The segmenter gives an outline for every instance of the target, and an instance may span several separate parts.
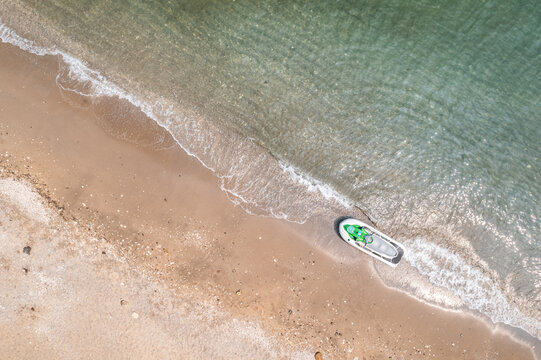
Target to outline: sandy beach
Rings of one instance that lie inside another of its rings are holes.
[[[0,349],[3,359],[58,358],[309,359],[320,351],[325,359],[534,359],[531,347],[515,340],[503,330],[472,315],[432,307],[381,284],[368,257],[359,253],[343,262],[309,241],[314,224],[297,225],[280,220],[250,215],[230,201],[211,172],[178,148],[171,136],[136,109],[116,99],[89,99],[60,89],[56,83],[59,58],[30,55],[10,45],[0,43]],[[328,219],[329,240],[341,242],[332,232],[333,219]],[[342,243],[340,250],[349,255],[348,244]]]

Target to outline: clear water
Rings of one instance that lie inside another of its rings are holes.
[[[451,290],[464,304],[494,319],[520,327],[541,338],[541,101],[541,2],[524,0],[520,5],[505,1],[315,1],[112,1],[20,1],[0,1],[2,22],[45,49],[61,52],[71,66],[59,81],[69,84],[76,72],[91,84],[78,90],[124,97],[138,105],[173,134],[181,146],[217,173],[231,199],[251,212],[302,222],[315,214],[324,202],[333,206],[357,205],[384,230],[410,247],[412,254],[405,259],[434,284]],[[475,305],[491,297],[501,306]]]

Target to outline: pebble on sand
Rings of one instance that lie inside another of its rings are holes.
[[[24,253],[29,255],[31,251],[31,247],[29,246],[25,246],[23,249],[23,251]]]

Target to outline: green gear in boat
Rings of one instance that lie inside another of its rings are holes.
[[[354,241],[358,241],[362,242],[366,244],[371,244],[373,241],[372,237],[371,239],[371,234],[366,231],[366,229],[358,225],[345,225],[344,228],[348,234]]]

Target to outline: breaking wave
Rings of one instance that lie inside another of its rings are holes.
[[[512,306],[508,299],[501,290],[502,286],[487,269],[484,273],[479,267],[474,267],[467,263],[455,253],[436,244],[419,239],[408,243],[408,251],[405,257],[406,261],[413,266],[433,284],[439,287],[449,289],[471,309],[479,312],[487,316],[495,323],[501,322],[524,330],[537,337],[541,337],[541,322],[525,315],[518,310],[516,306]]]

